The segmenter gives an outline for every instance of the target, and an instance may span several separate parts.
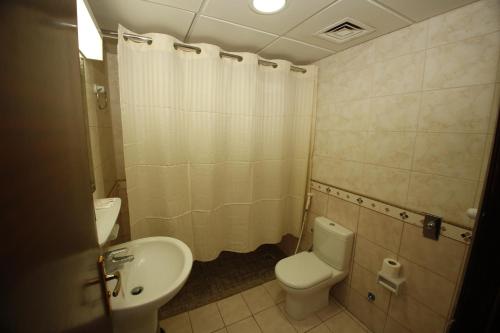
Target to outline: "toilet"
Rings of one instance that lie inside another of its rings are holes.
[[[275,273],[280,286],[286,293],[286,311],[293,319],[302,320],[312,313],[326,307],[329,303],[329,292],[331,287],[345,278],[348,274],[353,242],[353,232],[324,217],[317,217],[314,222],[313,251],[299,253],[281,260],[276,264]]]

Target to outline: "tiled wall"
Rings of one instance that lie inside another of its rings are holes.
[[[465,214],[467,208],[476,206],[480,196],[492,140],[500,93],[498,69],[500,45],[500,0],[484,0],[458,9],[378,38],[319,61],[318,105],[312,179],[399,205],[443,216],[445,220],[468,226],[472,224]]]
[[[106,72],[108,81],[109,93],[109,104],[112,121],[113,140],[115,157],[116,173],[117,179],[124,180],[125,178],[124,158],[123,147],[123,141],[120,104],[118,69],[116,41],[105,41],[105,48]]]
[[[103,110],[98,109],[96,97],[94,90],[94,84],[103,85],[107,88],[107,82],[105,70],[105,63],[100,61],[84,60],[86,92],[86,99],[90,141],[96,189],[94,193],[94,198],[102,198],[107,197],[115,184],[116,180],[115,159],[113,141],[112,122],[109,107]]]
[[[312,243],[312,223],[317,216],[324,216],[350,229],[355,232],[354,252],[352,257],[350,274],[344,281],[333,288],[334,297],[338,300],[374,333],[432,333],[443,332],[452,311],[452,304],[461,272],[467,248],[465,243],[442,236],[436,241],[422,237],[422,228],[328,194],[313,190],[313,197],[302,249],[309,248]],[[376,274],[381,268],[383,259],[388,257],[398,260],[402,265],[403,269],[402,273],[406,280],[400,295],[394,295],[376,283]],[[367,299],[368,292],[375,294],[375,301],[370,303]]]

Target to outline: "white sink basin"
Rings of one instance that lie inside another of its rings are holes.
[[[168,237],[148,237],[113,246],[110,250],[124,247],[128,249],[127,255],[134,254],[134,261],[124,264],[120,270],[122,282],[121,291],[117,297],[111,297],[112,314],[115,333],[139,332],[150,333],[156,333],[158,325],[157,310],[175,296],[185,283],[191,270],[193,260],[191,251],[182,241]],[[132,295],[132,290],[137,287],[143,287],[142,291],[137,295]],[[108,283],[108,290],[112,290],[117,282],[113,280]]]
[[[97,231],[98,243],[100,246],[104,245],[109,238],[116,223],[120,211],[121,203],[121,198],[106,198],[104,199],[98,199],[94,200],[94,206],[96,218],[96,227]]]

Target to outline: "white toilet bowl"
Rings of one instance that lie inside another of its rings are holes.
[[[315,219],[314,252],[302,252],[281,260],[276,264],[275,273],[280,286],[286,293],[286,311],[293,319],[302,320],[312,313],[326,307],[329,303],[329,292],[331,287],[345,278],[348,274],[348,265],[351,256],[353,235],[351,231],[342,227],[323,217]]]

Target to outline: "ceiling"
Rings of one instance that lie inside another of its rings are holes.
[[[116,30],[119,23],[138,33],[158,32],[172,35],[186,43],[206,42],[218,45],[226,51],[243,51],[254,52],[268,59],[280,58],[289,60],[296,64],[308,64],[334,53],[431,17],[478,0],[288,0],[285,9],[275,14],[269,15],[258,14],[251,9],[248,0],[88,0],[101,29]],[[345,18],[351,18],[374,29],[374,31],[340,44],[321,37],[316,34]]]

